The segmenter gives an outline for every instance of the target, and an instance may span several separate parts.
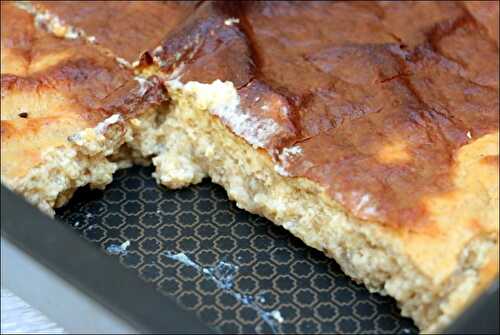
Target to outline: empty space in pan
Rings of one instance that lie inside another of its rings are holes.
[[[416,333],[417,330],[410,319],[402,317],[393,299],[369,293],[367,289],[349,279],[334,261],[304,244],[285,230],[260,217],[239,209],[228,198],[223,189],[207,180],[198,185],[180,190],[168,190],[158,186],[151,176],[152,168],[134,167],[117,172],[112,184],[103,191],[80,190],[67,206],[58,210],[57,216],[70,225],[85,238],[100,247],[111,257],[116,257],[123,266],[134,269],[141,278],[155,284],[160,294],[172,295],[182,307],[195,313],[209,326],[224,332],[247,333],[253,332],[262,333],[276,332],[297,333],[337,332],[346,333]]]

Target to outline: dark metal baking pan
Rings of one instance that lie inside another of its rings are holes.
[[[134,167],[117,173],[113,182],[103,191],[79,190],[69,204],[57,212],[57,218],[67,224],[57,224],[2,187],[2,235],[14,249],[26,255],[37,264],[42,264],[53,276],[48,282],[59,280],[93,304],[71,316],[51,311],[55,318],[66,318],[66,324],[73,324],[78,317],[85,319],[84,312],[96,314],[103,320],[98,331],[186,332],[267,333],[416,333],[412,320],[401,317],[394,301],[390,298],[371,293],[345,276],[335,262],[305,245],[286,231],[264,219],[239,209],[227,197],[222,188],[207,181],[185,189],[174,191],[159,187],[151,176],[152,168]],[[498,282],[448,330],[455,333],[468,331],[498,332],[498,318],[493,305],[498,302]],[[50,294],[57,302],[57,285],[53,285]],[[89,331],[81,321],[75,331]],[[8,269],[2,269],[2,277],[9,278]],[[25,295],[34,295],[25,288]],[[32,278],[33,285],[37,285],[36,278]]]
[[[68,331],[78,333],[118,333],[153,332],[182,333],[207,333],[211,331],[192,314],[180,309],[173,300],[159,294],[153,285],[147,283],[137,277],[134,272],[126,269],[113,259],[104,255],[102,251],[78,236],[70,226],[57,223],[2,186],[1,191],[2,283],[24,299],[56,321]]]

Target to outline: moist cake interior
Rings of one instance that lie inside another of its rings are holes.
[[[79,43],[93,52],[88,58],[114,60],[125,79],[96,102],[84,106],[96,121],[78,125],[65,143],[66,134],[46,146],[51,148],[23,176],[8,175],[8,166],[2,163],[2,181],[45,210],[64,204],[76,188],[88,183],[95,187],[105,187],[117,167],[153,163],[157,182],[171,188],[183,187],[208,177],[223,186],[240,208],[262,215],[286,229],[312,247],[335,259],[347,274],[373,291],[393,296],[399,303],[403,315],[412,317],[422,331],[436,331],[449,323],[498,273],[498,4],[469,2],[397,3],[302,3],[246,3],[239,6],[214,2],[184,5],[87,3],[83,7],[69,3],[39,2],[32,6],[22,4],[24,16],[30,11],[37,25],[30,34],[50,34],[62,37],[56,43]],[[27,103],[16,94],[32,96],[25,80],[41,82],[36,71],[15,73],[2,67],[2,109],[16,111]],[[2,158],[18,153],[22,139],[7,132],[19,122],[14,112],[5,122],[2,111]],[[22,58],[14,52],[4,63],[13,64]],[[153,19],[135,27],[128,24],[153,15]],[[71,101],[88,101],[87,96],[71,94]],[[122,19],[116,22],[109,19],[115,11]],[[70,108],[77,115],[80,105]],[[61,44],[61,50],[71,49]]]

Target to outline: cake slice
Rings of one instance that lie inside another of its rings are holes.
[[[373,291],[394,296],[404,315],[412,317],[422,331],[436,331],[447,325],[498,273],[498,231],[499,224],[498,187],[498,36],[498,3],[427,2],[321,3],[248,3],[237,5],[209,1],[179,10],[180,15],[160,18],[167,28],[159,45],[150,46],[149,40],[107,22],[112,12],[125,13],[122,22],[149,8],[129,12],[95,3],[65,4],[39,2],[32,12],[57,36],[77,31],[76,37],[115,57],[146,82],[152,77],[165,83],[170,99],[165,106],[129,118],[128,155],[153,159],[157,181],[170,188],[180,188],[208,177],[222,185],[241,208],[262,215],[286,229],[312,247],[335,259],[347,274]],[[150,47],[146,54],[137,48],[130,52],[117,36],[121,31],[131,44]],[[96,17],[85,13],[100,12]],[[162,6],[154,1],[149,6]]]
[[[78,187],[88,184],[92,187],[101,188],[111,182],[113,173],[124,160],[115,156],[130,135],[127,120],[136,114],[160,104],[166,99],[162,84],[153,78],[147,82],[135,77],[133,72],[120,66],[114,59],[104,55],[84,41],[57,38],[35,27],[33,16],[10,2],[1,2],[1,155],[2,159],[1,172],[2,182],[15,191],[21,193],[47,213],[52,214],[53,208],[63,205]]]

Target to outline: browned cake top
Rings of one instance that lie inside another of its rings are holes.
[[[151,54],[161,58],[165,71],[171,71],[178,60],[185,63],[181,81],[185,82],[193,80],[209,83],[217,79],[233,81],[239,89],[241,102],[248,112],[257,118],[274,120],[281,127],[263,145],[290,176],[303,176],[318,182],[327,188],[331,196],[358,217],[398,226],[410,226],[425,222],[426,208],[423,200],[433,195],[446,193],[453,188],[454,156],[459,148],[488,133],[497,130],[499,118],[498,107],[498,3],[468,4],[444,2],[310,3],[259,2],[236,5],[205,3],[173,34],[166,38],[161,51]]]
[[[25,11],[18,8],[11,2],[1,1],[1,94],[0,125],[2,164],[2,177],[9,178],[22,177],[33,167],[40,163],[44,152],[51,148],[61,146],[67,143],[67,137],[86,128],[93,127],[111,115],[119,113],[126,117],[139,112],[150,105],[160,103],[165,100],[163,85],[153,78],[148,84],[135,79],[132,71],[122,67],[111,57],[104,55],[94,47],[80,40],[68,40],[55,37],[35,27],[33,16]]]
[[[79,1],[41,1],[35,3],[40,10],[47,10],[56,15],[66,23],[84,30],[86,34],[95,38],[95,43],[105,46],[117,56],[131,63],[139,59],[142,52],[153,48],[160,43],[162,37],[177,26],[196,6],[196,2],[179,2],[171,1],[166,3],[161,1],[89,1],[85,2]]]
[[[79,40],[70,40],[54,37],[44,31],[35,28],[32,15],[17,8],[14,4],[7,2],[2,2],[2,30],[1,34],[2,52],[2,65],[1,78],[2,96],[6,95],[11,91],[54,89],[72,99],[84,108],[85,118],[98,121],[112,113],[131,113],[136,112],[137,103],[141,100],[151,101],[158,93],[151,89],[154,85],[150,84],[146,87],[134,79],[133,72],[120,66],[113,58],[102,54],[95,48]]]
[[[155,61],[166,73],[179,72],[181,82],[196,81],[208,83],[218,79],[232,81],[239,91],[242,107],[256,120],[271,120],[277,126],[273,134],[257,145],[263,147],[280,166],[284,175],[306,177],[323,185],[331,196],[355,216],[395,226],[413,227],[427,220],[425,199],[452,191],[456,152],[463,146],[486,134],[498,130],[498,2],[309,2],[305,3],[265,2],[226,3],[208,2],[197,5],[123,3],[103,6],[92,2],[84,5],[58,4],[42,4],[69,24],[82,28],[100,44],[129,61],[137,59],[145,48],[150,48],[149,57],[143,57],[143,61]],[[498,158],[492,157],[485,164],[496,164]],[[159,49],[154,43],[164,35]],[[222,119],[230,128],[230,121]]]

